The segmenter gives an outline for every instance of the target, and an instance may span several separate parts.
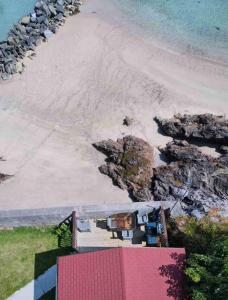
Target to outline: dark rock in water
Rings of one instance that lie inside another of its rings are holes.
[[[203,154],[197,147],[184,142],[175,140],[174,142],[168,143],[166,147],[162,151],[168,158],[171,162],[166,166],[162,166],[154,169],[153,184],[152,192],[153,192],[155,200],[171,200],[176,201],[177,199],[181,200],[183,208],[186,212],[191,213],[192,210],[197,209],[202,212],[206,212],[211,208],[222,208],[228,204],[228,171],[227,167],[220,158],[216,158]]]
[[[160,129],[166,134],[172,137],[177,138],[181,138],[191,140],[199,140],[205,142],[210,142],[224,145],[228,145],[228,121],[225,117],[221,116],[215,116],[211,114],[193,115],[185,115],[177,114],[171,119],[165,119],[155,118],[156,122],[157,122]]]
[[[121,189],[127,189],[134,200],[139,201],[148,201],[152,196],[150,190],[151,183],[151,179],[153,172],[152,168],[154,164],[153,148],[146,142],[139,138],[132,136],[127,136],[122,139],[118,139],[116,142],[111,140],[99,142],[92,145],[97,149],[102,152],[107,156],[106,165],[104,165],[99,168],[100,172],[107,175],[112,178],[114,184],[118,185]]]

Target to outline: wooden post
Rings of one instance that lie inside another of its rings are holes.
[[[160,212],[161,223],[163,227],[163,236],[165,247],[169,247],[168,238],[166,223],[165,214],[163,207],[161,207]]]
[[[75,250],[77,250],[78,245],[77,244],[77,226],[76,211],[73,211],[72,214],[72,248]]]

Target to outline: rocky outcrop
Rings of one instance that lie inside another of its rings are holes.
[[[183,210],[189,213],[197,209],[202,212],[205,212],[212,208],[224,208],[228,203],[228,172],[227,165],[223,161],[224,155],[217,159],[204,154],[195,146],[191,145],[185,141],[174,140],[173,142],[167,144],[165,148],[161,150],[169,160],[169,164],[166,166],[162,166],[154,169],[153,184],[152,190],[155,200],[171,200],[175,201],[179,199]]]
[[[132,198],[136,201],[146,201],[150,200],[152,196],[150,191],[151,185],[151,180],[153,173],[152,169],[154,164],[153,148],[146,142],[139,138],[132,136],[127,136],[122,139],[118,139],[116,142],[111,140],[106,141],[102,141],[94,144],[94,147],[105,154],[107,156],[106,163],[99,168],[100,172],[107,175],[112,178],[114,184],[118,185],[120,188],[128,190]]]
[[[176,139],[169,143],[164,148],[160,150],[167,160],[167,164],[159,167],[152,168],[154,164],[153,150],[151,146],[141,139],[131,136],[127,136],[116,141],[109,140],[94,144],[96,148],[107,156],[106,164],[99,168],[102,173],[111,177],[114,183],[123,189],[128,189],[130,196],[136,201],[147,201],[153,198],[156,201],[173,201],[174,205],[179,200],[178,209],[187,214],[198,216],[206,213],[213,208],[228,208],[228,153],[227,140],[228,124],[226,118],[207,114],[206,115],[184,116],[178,115],[170,120],[165,120],[157,119],[158,124],[165,133],[172,136],[188,138],[189,140],[197,138],[203,141],[216,143],[221,154],[219,157],[215,158],[202,153],[199,147],[191,144],[185,140]]]
[[[0,42],[0,78],[6,80],[10,78],[13,73],[22,73],[24,66],[21,60],[25,57],[28,51],[34,51],[36,46],[40,44],[41,42],[46,40],[57,31],[60,26],[64,24],[66,17],[79,12],[79,8],[80,2],[76,0],[40,0],[35,3],[34,11],[30,15],[22,17],[19,21],[9,32],[7,40]]]
[[[228,145],[228,121],[225,117],[221,116],[215,116],[211,114],[191,115],[186,115],[177,114],[172,119],[167,119],[155,118],[155,120],[162,131],[167,135],[176,138],[186,139],[190,141],[193,140],[198,140],[204,142],[210,142],[222,145]]]

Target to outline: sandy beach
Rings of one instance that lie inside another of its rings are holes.
[[[183,54],[178,54],[160,46],[143,36],[123,25],[119,25],[117,19],[105,17],[98,0],[88,0],[81,8],[81,13],[67,19],[66,23],[57,34],[37,48],[36,57],[32,60],[26,59],[26,71],[21,75],[16,75],[12,80],[0,83],[0,155],[6,160],[0,162],[0,172],[15,175],[0,185],[0,209],[10,209],[66,206],[70,205],[131,202],[127,192],[113,186],[109,178],[99,173],[97,168],[104,161],[104,156],[94,149],[91,144],[100,140],[110,138],[115,139],[131,133],[144,139],[154,146],[164,145],[170,139],[158,133],[156,124],[153,120],[153,116],[169,117],[178,112],[185,113],[203,113],[228,114],[228,64],[221,64]],[[122,125],[123,119],[126,115],[135,119],[135,124],[129,128]]]

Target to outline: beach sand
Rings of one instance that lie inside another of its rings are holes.
[[[209,113],[228,114],[228,66],[172,52],[153,43],[144,37],[113,20],[104,17],[97,2],[90,0],[81,9],[81,14],[69,18],[57,34],[37,48],[37,56],[32,60],[26,59],[26,71],[21,75],[16,75],[12,80],[0,83],[0,155],[7,160],[0,163],[0,171],[14,176],[0,185],[0,209],[9,209],[66,206],[70,205],[131,202],[127,193],[114,186],[109,178],[99,173],[98,166],[103,163],[105,157],[90,145],[94,142],[109,138],[116,139],[128,134],[133,134],[146,140],[154,146],[164,145],[171,139],[158,133],[156,124],[153,120],[154,116],[170,117],[175,113]],[[129,127],[122,126],[122,122],[125,115],[135,119],[134,125]]]

